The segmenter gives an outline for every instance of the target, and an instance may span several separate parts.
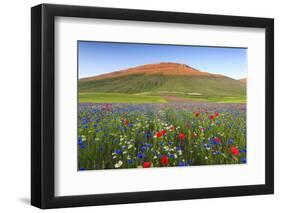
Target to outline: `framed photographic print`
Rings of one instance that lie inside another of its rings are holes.
[[[98,205],[145,202],[267,194],[273,194],[274,188],[274,20],[269,18],[260,18],[154,11],[43,4],[31,8],[31,18],[32,60],[31,67],[32,109],[31,204],[40,208],[51,208]]]

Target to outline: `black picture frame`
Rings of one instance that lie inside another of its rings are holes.
[[[240,196],[270,194],[274,193],[274,20],[270,18],[263,18],[217,15],[171,12],[107,8],[97,7],[74,6],[46,4],[42,4],[31,8],[31,204],[42,209],[54,208],[99,205],[114,204],[148,202],[206,198],[213,198],[233,196]],[[258,28],[264,28],[266,33],[265,64],[266,105],[265,152],[265,184],[257,185],[235,186],[230,186],[209,188],[187,189],[156,191],[105,194],[65,196],[56,197],[54,194],[55,185],[54,154],[55,108],[54,62],[55,57],[54,50],[54,21],[57,16],[70,17],[93,18],[137,21],[190,24],[245,27]]]

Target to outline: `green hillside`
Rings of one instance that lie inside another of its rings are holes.
[[[194,76],[190,75],[182,76],[174,75],[176,76],[168,76],[160,73],[155,75],[137,74],[133,74],[121,77],[87,80],[79,80],[79,95],[81,102],[87,102],[91,100],[90,96],[92,97],[96,96],[98,102],[98,93],[109,94],[111,97],[108,101],[104,100],[106,102],[111,101],[118,102],[118,97],[116,101],[112,100],[112,98],[117,93],[123,94],[122,97],[127,97],[148,99],[148,102],[153,102],[150,97],[154,97],[161,102],[163,102],[163,98],[178,97],[180,101],[187,100],[193,100],[217,102],[245,102],[246,98],[246,85],[237,80],[232,79],[224,76],[216,77],[218,76]],[[120,102],[123,102],[121,97]]]
[[[79,102],[82,103],[96,102],[97,103],[167,103],[168,101],[164,98],[160,96],[153,95],[141,95],[133,94],[113,93],[80,93],[79,96]]]

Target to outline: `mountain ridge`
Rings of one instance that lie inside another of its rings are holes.
[[[102,74],[95,76],[91,76],[79,79],[79,81],[84,81],[99,80],[108,78],[112,78],[130,75],[135,74],[144,74],[148,75],[161,74],[169,76],[174,75],[184,76],[185,75],[201,76],[218,77],[226,77],[231,78],[229,77],[224,75],[218,74],[214,74],[207,72],[201,71],[190,66],[185,64],[170,62],[159,62],[161,63],[157,63],[141,65],[129,68]]]
[[[246,99],[246,84],[230,77],[201,71],[184,64],[173,63],[169,62],[164,62],[156,64],[148,64],[96,76],[79,79],[78,86],[79,94],[85,97],[90,94],[94,102],[96,97],[100,97],[99,100],[109,102],[117,98],[118,94],[123,94],[123,97],[129,96],[138,101],[140,96],[144,95],[148,98],[154,97],[155,99],[160,98],[169,102],[177,100],[185,101],[192,100],[217,101],[215,100],[226,101],[231,101],[235,100],[244,102]],[[125,100],[118,99],[118,101],[123,101]]]
[[[239,81],[246,84],[247,82],[247,78],[243,78],[239,79]]]

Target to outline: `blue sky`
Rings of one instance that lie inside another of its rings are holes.
[[[247,76],[247,49],[243,48],[227,48],[213,47],[191,46],[170,45],[148,44],[127,43],[123,43],[83,41],[78,41],[78,55],[79,59],[78,68],[79,78],[94,76],[140,65],[164,62],[171,62],[187,64],[188,65],[199,70],[228,76],[235,79],[243,78]]]

